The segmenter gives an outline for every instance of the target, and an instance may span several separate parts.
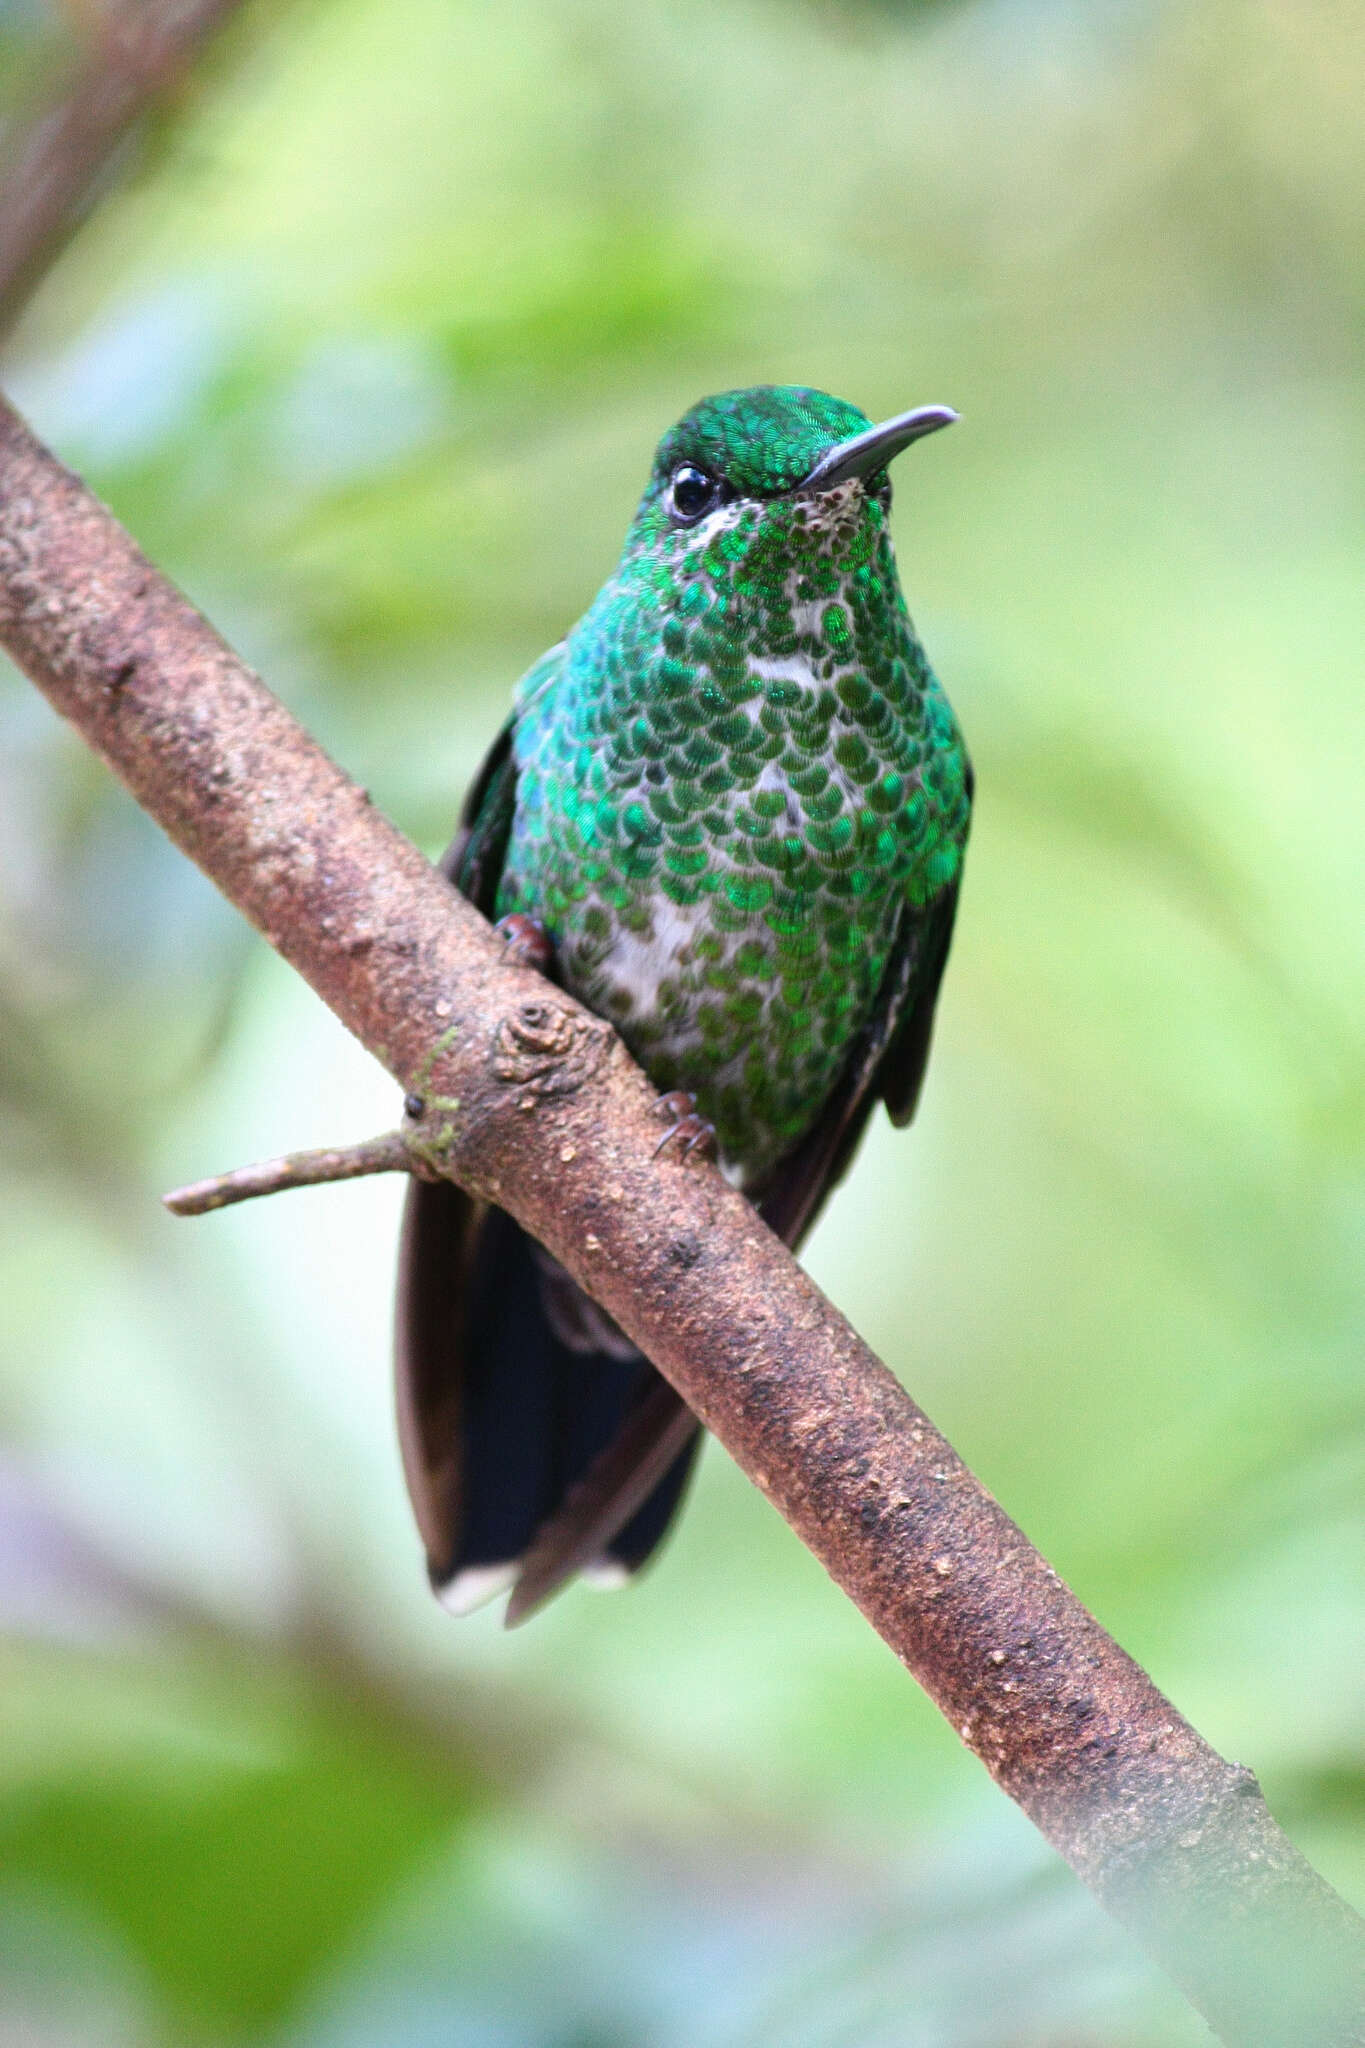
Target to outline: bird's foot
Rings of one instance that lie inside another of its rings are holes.
[[[654,1106],[656,1115],[669,1119],[669,1126],[655,1148],[655,1158],[675,1139],[679,1142],[684,1159],[695,1151],[710,1159],[716,1156],[716,1127],[697,1113],[695,1097],[689,1092],[677,1090],[660,1095]]]
[[[502,937],[509,957],[514,964],[530,968],[546,976],[551,974],[554,962],[554,947],[548,931],[540,920],[524,913],[512,913],[497,921],[495,929]]]

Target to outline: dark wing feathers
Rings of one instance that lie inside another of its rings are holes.
[[[876,1101],[884,1099],[893,1122],[901,1126],[913,1117],[928,1057],[935,1004],[949,949],[958,893],[954,886],[917,916],[905,909],[873,1012],[817,1122],[752,1195],[764,1219],[775,1232],[795,1248],[811,1228],[825,1200],[847,1170]]]
[[[487,917],[492,918],[514,814],[516,766],[512,751],[515,732],[515,715],[507,720],[496,738],[465,801],[455,837],[438,866],[469,901]]]
[[[902,1012],[895,1021],[877,1077],[877,1091],[886,1104],[892,1123],[901,1128],[910,1122],[917,1106],[928,1061],[935,1009],[949,951],[957,906],[958,890],[956,884],[930,906],[917,935],[915,969]]]
[[[874,1011],[816,1125],[778,1165],[763,1188],[751,1192],[769,1226],[795,1248],[813,1224],[825,1199],[847,1170],[875,1102],[884,1100],[893,1125],[904,1127],[914,1115],[927,1066],[935,1009],[953,934],[959,887],[956,881],[919,913],[905,907]],[[964,767],[967,805],[972,803],[975,778],[970,762]]]
[[[927,1064],[936,1003],[952,939],[960,885],[956,880],[921,915],[916,946],[917,958],[905,1005],[894,1020],[877,1087],[894,1125],[904,1127],[913,1118]],[[964,787],[968,807],[973,802],[975,774],[969,761],[965,764]]]

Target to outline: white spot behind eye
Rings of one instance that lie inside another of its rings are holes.
[[[694,525],[681,529],[691,551],[696,548],[704,549],[714,535],[734,527],[748,505],[753,502],[736,498],[721,504]]]

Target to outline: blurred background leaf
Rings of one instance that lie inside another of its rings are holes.
[[[880,414],[944,399],[965,421],[904,471],[895,520],[911,606],[974,744],[981,790],[969,880],[925,1107],[909,1138],[879,1126],[810,1249],[810,1266],[1089,1603],[1219,1747],[1257,1767],[1276,1811],[1333,1882],[1363,1897],[1360,1528],[1365,1242],[1362,361],[1365,326],[1365,19],[1327,0],[701,1],[683,11],[654,0],[336,0],[245,12],[36,296],[4,365],[14,398],[391,814],[435,853],[520,671],[574,619],[612,563],[659,431],[701,392],[757,380],[814,381]],[[158,1212],[158,1188],[243,1158],[366,1132],[392,1119],[390,1088],[9,670],[0,674],[0,1573],[0,2037],[30,2044],[280,2043],[282,2048],[638,2048],[1183,2048],[1204,2030],[1077,1891],[791,1536],[713,1447],[667,1555],[629,1596],[572,1595],[511,1638],[486,1614],[456,1628],[428,1600],[402,1499],[385,1381],[396,1188],[364,1183],[186,1227]],[[0,122],[31,114],[69,60],[74,14],[2,0]]]

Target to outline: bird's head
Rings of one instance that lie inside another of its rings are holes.
[[[885,531],[891,492],[888,465],[912,442],[958,418],[947,406],[925,406],[874,425],[859,408],[819,391],[798,386],[760,386],[700,400],[663,438],[627,543],[627,554],[688,579],[703,571],[712,581],[770,580],[774,574],[822,557],[869,560]]]

